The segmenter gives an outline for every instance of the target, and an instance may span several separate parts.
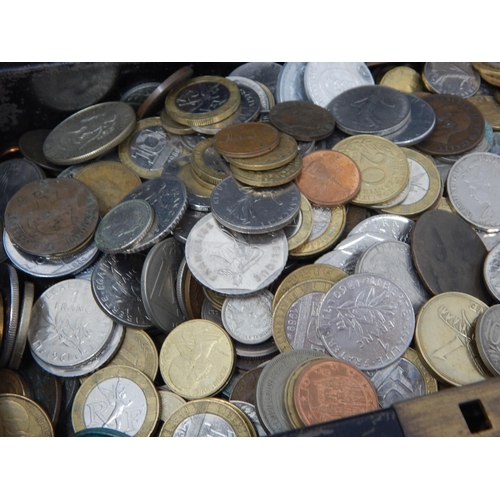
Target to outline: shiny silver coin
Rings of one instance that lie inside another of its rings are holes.
[[[19,312],[20,304],[20,293],[19,280],[17,272],[13,266],[7,263],[2,263],[0,266],[0,290],[3,301],[3,339],[0,346],[0,368],[6,367],[11,356],[14,348],[18,327]]]
[[[101,251],[108,254],[119,253],[123,252],[133,246],[139,244],[152,226],[154,219],[154,211],[151,206],[147,201],[140,199],[134,199],[122,202],[111,209],[103,218],[100,222],[96,230],[94,238],[97,246]]]
[[[133,87],[127,91],[121,96],[120,101],[131,105],[134,109],[137,112],[142,103],[149,97],[149,95],[161,84],[156,82],[148,82],[137,85]]]
[[[475,337],[477,349],[482,360],[490,372],[496,376],[500,376],[500,305],[497,304],[492,306],[488,309],[478,318],[475,329]]]
[[[256,431],[259,437],[264,437],[270,435],[266,431],[261,424],[257,414],[255,406],[250,403],[242,401],[232,400],[231,399],[231,403],[238,407],[241,410],[248,416]]]
[[[149,252],[144,262],[141,275],[141,296],[148,316],[156,327],[164,333],[168,333],[186,319],[188,315],[183,314],[177,301],[176,290],[177,277],[180,265],[184,256],[184,250],[183,245],[171,237],[155,245]]]
[[[473,96],[478,92],[481,82],[480,74],[475,70],[470,62],[427,62],[424,67],[423,74],[427,83],[433,92],[441,94],[451,94],[466,98]]]
[[[263,84],[267,86],[273,95],[275,96],[277,80],[282,67],[280,64],[272,62],[249,62],[238,67],[231,72],[229,76],[241,76],[246,77]]]
[[[304,75],[307,63],[305,62],[286,62],[283,66],[278,76],[276,91],[276,100],[278,104],[285,101],[297,101],[295,100],[305,101],[309,101],[304,83]]]
[[[411,94],[405,94],[410,104],[410,117],[408,122],[401,128],[390,134],[384,135],[385,138],[395,143],[396,145],[409,147],[425,139],[433,131],[436,121],[436,116],[434,110],[426,101]]]
[[[390,87],[371,85],[366,85],[349,89],[336,96],[328,105],[326,109],[331,112],[339,129],[349,134],[361,134],[388,135],[402,128],[410,120],[410,103],[405,94]]]
[[[316,141],[307,141],[309,142],[303,141],[297,141],[298,153],[299,155],[303,156],[308,153],[312,152],[315,148]]]
[[[195,210],[187,209],[178,225],[175,230],[173,234],[174,238],[175,238],[182,243],[186,243],[189,233],[196,223],[206,215],[206,213]]]
[[[496,233],[489,233],[475,229],[476,232],[481,239],[488,251],[491,251],[496,245],[500,243],[500,232]]]
[[[71,178],[75,178],[77,174],[87,166],[90,162],[86,162],[78,165],[72,165],[65,169],[57,175],[57,178],[63,178],[67,177]]]
[[[136,328],[152,328],[152,323],[145,309],[141,293],[141,275],[145,257],[141,254],[126,255],[122,254],[114,254],[112,255],[105,255],[96,263],[91,280],[93,296],[98,305],[108,317],[121,324]]]
[[[247,186],[237,181],[232,177],[227,177],[215,187],[210,198],[212,214],[219,223],[231,230],[247,234],[262,234],[281,229],[290,223],[296,216],[300,210],[301,194],[295,183],[291,182],[277,187],[261,188]]]
[[[363,253],[357,263],[355,270],[356,273],[370,273],[386,277],[396,284],[406,293],[410,300],[416,315],[424,303],[431,297],[420,280],[413,264],[410,247],[408,244],[398,241],[386,241],[374,245]]]
[[[400,287],[387,278],[367,273],[348,276],[336,284],[326,294],[321,304],[318,316],[318,334],[322,339],[324,346],[333,357],[347,361],[362,370],[380,369],[392,363],[402,356],[412,341],[415,327],[415,315],[410,299]]]
[[[230,295],[241,295],[253,293],[266,287],[280,275],[285,266],[288,255],[288,245],[286,237],[282,230],[260,235],[247,235],[230,231],[218,223],[211,214],[207,214],[204,218],[197,223],[191,231],[186,242],[185,252],[187,263],[193,275],[200,283],[217,292]]]
[[[180,137],[181,141],[185,148],[191,151],[195,148],[197,144],[203,141],[203,140],[210,139],[210,136],[205,134],[195,133],[196,134],[192,134],[184,135]]]
[[[261,85],[255,81],[249,78],[241,76],[228,76],[227,78],[232,81],[236,83],[238,86],[243,85],[250,88],[255,91],[259,98],[260,104],[260,111],[269,112],[270,108],[270,104],[269,99],[267,95]]]
[[[139,243],[128,249],[123,253],[133,253],[140,252],[149,248],[167,236],[178,224],[187,208],[187,193],[185,185],[181,180],[171,176],[164,176],[146,181],[126,195],[122,200],[122,202],[135,199],[140,199],[148,202],[154,210],[154,220],[153,224],[147,233]]]
[[[484,262],[483,270],[483,274],[485,282],[490,294],[498,301],[500,302],[500,243],[499,243],[489,251]]]
[[[191,318],[187,310],[187,305],[184,296],[184,290],[187,273],[188,269],[187,264],[185,257],[183,257],[178,270],[176,282],[176,293],[177,303],[182,313],[185,318]]]

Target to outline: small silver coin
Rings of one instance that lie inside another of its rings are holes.
[[[271,356],[271,357],[279,353],[279,351],[274,341],[271,337],[270,339],[261,343],[257,344],[245,344],[235,340],[234,341],[235,348],[237,355],[246,358],[262,358]]]
[[[204,140],[209,139],[210,139],[210,136],[205,134],[195,133],[197,134],[192,134],[184,135],[180,137],[181,141],[185,148],[189,150],[190,151],[192,151],[198,143]]]
[[[414,311],[409,298],[401,288],[389,279],[368,273],[349,276],[336,283],[326,294],[320,306],[318,317],[318,332],[327,350],[333,357],[347,361],[362,370],[380,369],[394,362],[403,355],[413,338],[415,323]]]
[[[365,232],[378,233],[382,233],[392,237],[394,239],[407,243],[411,243],[411,237],[415,222],[405,217],[396,215],[382,214],[366,218],[355,226],[349,233],[349,236]]]
[[[475,329],[475,337],[477,349],[482,360],[490,372],[496,376],[500,376],[500,305],[498,304],[490,307],[478,318]]]
[[[113,208],[103,217],[98,226],[95,233],[95,241],[98,248],[103,252],[109,254],[120,253],[135,245],[139,244],[152,226],[154,219],[154,211],[151,206],[147,201],[140,199],[135,199],[122,202]]]
[[[6,367],[13,351],[17,334],[20,303],[20,291],[18,274],[14,267],[10,264],[3,262],[0,266],[0,290],[3,301],[3,339],[0,346],[0,368]]]
[[[470,62],[427,62],[424,67],[423,74],[429,86],[433,92],[441,94],[451,94],[460,96],[466,98],[473,96],[478,92],[481,82],[480,74],[475,70]]]
[[[475,229],[476,232],[481,239],[488,251],[491,251],[496,245],[500,243],[500,232],[496,233],[490,233],[482,231]]]
[[[309,101],[304,84],[304,75],[307,63],[305,62],[286,62],[283,66],[278,76],[276,91],[276,99],[277,103],[299,100],[304,101]]]
[[[255,406],[250,403],[242,401],[232,400],[231,399],[231,403],[238,407],[241,410],[248,416],[256,431],[259,437],[264,437],[269,435],[265,430],[261,424],[257,415]]]
[[[247,234],[263,234],[283,228],[295,218],[300,209],[301,196],[298,187],[292,182],[276,187],[262,188],[247,186],[237,181],[232,177],[227,177],[214,188],[210,200],[213,215],[218,222],[231,230]]]
[[[266,85],[274,96],[276,91],[276,85],[278,77],[282,67],[280,64],[272,62],[249,62],[238,67],[231,72],[229,76],[243,76]]]
[[[404,126],[410,120],[410,102],[405,94],[390,87],[374,85],[366,85],[349,89],[341,93],[328,104],[327,108],[332,114],[339,129],[349,134],[371,134],[384,136],[393,133]]]
[[[258,83],[251,79],[246,77],[240,76],[228,76],[227,78],[235,83],[239,86],[244,85],[250,88],[255,91],[258,96],[261,105],[260,110],[265,112],[269,112],[270,108],[270,104],[269,99],[267,95],[263,89]]]
[[[500,302],[500,243],[497,243],[488,253],[484,262],[483,270],[483,274],[486,285],[490,293],[496,300]]]

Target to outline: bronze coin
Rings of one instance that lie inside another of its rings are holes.
[[[455,291],[466,293],[473,296],[489,305],[492,301],[483,282],[483,265],[488,251],[477,234],[459,215],[442,210],[430,210],[420,216],[413,230],[411,250],[413,259],[418,275],[428,290],[435,295],[445,292]]]
[[[269,122],[281,131],[288,134],[297,140],[302,141],[313,141],[323,139],[327,137],[333,132],[335,125],[335,121],[332,114],[326,109],[313,103],[305,101],[287,101],[276,104],[271,110],[269,116]]]
[[[331,150],[319,150],[304,155],[302,169],[295,181],[300,190],[309,201],[320,206],[329,206],[344,205],[355,197],[359,193],[361,184],[361,172],[354,161],[342,153]]]
[[[71,178],[58,178],[34,181],[26,185],[17,192],[7,205],[5,213],[5,228],[13,242],[23,250],[34,255],[45,256],[64,255],[70,253],[90,239],[95,231],[99,220],[98,203],[91,191],[83,183]]]
[[[279,131],[274,127],[268,124],[260,122],[252,122],[233,125],[226,128],[217,133],[214,139],[214,147],[220,154],[231,157],[242,158],[249,158],[258,156],[273,150],[279,145],[280,137]]]
[[[416,145],[417,148],[424,152],[435,155],[451,155],[465,153],[477,145],[484,138],[485,122],[480,110],[470,102],[459,96],[448,94],[436,94],[421,97],[434,109],[436,116],[436,124],[430,135]]]
[[[307,426],[368,412],[378,410],[378,400],[376,391],[367,376],[350,364],[336,359],[328,358],[311,361],[304,367],[297,378],[293,388],[293,393],[296,411],[299,417]]]
[[[237,381],[232,390],[229,397],[229,401],[244,401],[256,406],[256,397],[255,395],[257,383],[261,373],[264,368],[262,365],[258,367],[248,371]]]

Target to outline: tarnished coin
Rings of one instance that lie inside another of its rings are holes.
[[[95,197],[88,188],[78,181],[68,178],[46,179],[32,182],[20,189],[8,203],[5,213],[5,228],[13,242],[26,252],[34,255],[47,256],[60,256],[73,253],[85,244],[93,235],[99,219],[98,205]]]
[[[273,107],[269,115],[269,121],[282,132],[288,134],[299,141],[313,141],[323,139],[327,137],[333,132],[335,125],[335,121],[331,113],[323,107],[317,105],[310,102],[296,100],[292,101],[282,102]]]
[[[498,242],[488,253],[484,262],[483,270],[483,274],[486,285],[491,295],[500,303],[500,242]]]
[[[421,91],[423,90],[422,80],[419,74],[412,68],[405,66],[397,66],[386,73],[380,81],[380,85],[383,85],[391,87],[402,92],[411,93]]]
[[[260,235],[247,235],[230,231],[221,226],[214,218],[212,214],[208,215],[198,222],[192,230],[187,239],[185,251],[187,263],[194,277],[204,285],[213,290],[223,293],[237,295],[252,293],[264,288],[274,281],[281,273],[285,266],[288,255],[288,249],[286,237],[282,230]]]
[[[168,175],[175,172],[175,176],[182,181],[185,186],[187,193],[187,200],[189,208],[199,211],[204,212],[210,211],[210,197],[215,185],[203,182],[194,172],[192,165],[191,155],[185,155],[175,160],[168,165],[164,171],[164,175]]]
[[[256,405],[255,398],[257,382],[265,366],[260,366],[244,373],[234,386],[230,394],[229,400],[245,401],[255,406]]]
[[[475,323],[479,315],[487,309],[487,305],[469,294],[457,292],[446,292],[434,296],[423,306],[418,315],[415,333],[415,343],[422,360],[431,373],[442,382],[456,386],[460,386],[482,381],[488,376],[479,364],[473,337]]]
[[[411,243],[411,237],[415,222],[405,217],[397,215],[381,214],[366,218],[359,223],[349,232],[349,236],[365,232],[378,233],[383,233],[388,235],[397,240],[407,243]]]
[[[466,98],[473,96],[479,89],[481,81],[480,75],[469,62],[427,62],[424,67],[423,74],[427,84],[433,92],[440,94],[451,94]]]
[[[141,296],[141,275],[146,256],[139,254],[128,255],[120,254],[110,254],[102,257],[97,263],[92,274],[92,292],[97,304],[108,317],[123,325],[138,328],[149,328],[153,325],[147,313]]]
[[[416,223],[412,238],[412,256],[417,272],[425,286],[433,294],[453,291],[467,293],[488,304],[492,301],[483,282],[482,274],[483,266],[487,251],[477,233],[458,215],[441,210],[432,210],[423,214]]]
[[[307,63],[303,62],[285,62],[280,71],[276,86],[276,99],[277,103],[288,101],[306,101],[309,99],[306,92],[304,84],[304,74]]]
[[[415,325],[415,317],[412,305],[406,293],[397,285],[387,278],[367,273],[353,275],[345,278],[331,288],[322,301],[318,315],[318,333],[329,353],[335,358],[345,360],[362,370],[371,370],[385,367],[401,357],[412,341]]]
[[[429,154],[442,155],[460,154],[470,150],[482,140],[485,126],[485,121],[479,109],[464,98],[454,95],[444,94],[422,96],[422,98],[433,108],[436,115],[436,124],[430,135],[418,143],[418,149]]]
[[[49,418],[45,411],[36,403],[28,398],[20,395],[10,394],[0,394],[0,435],[6,437],[54,437],[54,432],[53,427]]]
[[[139,108],[148,97],[160,84],[159,82],[147,82],[136,85],[128,90],[121,96],[120,101],[125,102],[129,104],[137,111]]]
[[[500,130],[500,104],[494,97],[488,96],[484,96],[476,95],[469,99],[480,111],[485,119],[490,125],[492,129],[496,131]]]
[[[11,369],[6,368],[2,368],[0,371],[0,394],[16,394],[26,396],[29,391],[28,386],[22,375],[18,371]]]
[[[2,328],[1,328],[3,340],[0,346],[0,368],[6,367],[8,363],[14,348],[18,326],[20,300],[19,277],[14,267],[7,263],[0,263],[0,293],[3,303]]]
[[[234,370],[235,352],[231,339],[224,329],[210,321],[199,319],[186,321],[171,331],[164,341],[160,353],[160,369],[163,379],[169,388],[177,394],[186,399],[201,399],[218,393],[229,381]]]
[[[500,305],[496,304],[484,311],[478,318],[475,327],[475,338],[477,349],[482,361],[491,373],[496,376],[500,376],[500,350],[499,346],[500,342]]]
[[[159,417],[160,407],[159,397],[155,387],[149,378],[140,371],[128,366],[110,366],[100,370],[87,379],[79,389],[75,399],[72,411],[72,421],[75,432],[96,427],[107,428],[123,432],[129,436],[146,437],[151,435],[155,428]]]
[[[160,414],[160,420],[164,422],[177,410],[185,404],[187,404],[185,400],[173,392],[168,389],[166,385],[161,387],[157,387],[158,393],[160,400],[160,405],[161,409]]]
[[[138,175],[130,169],[118,162],[106,161],[100,161],[90,164],[75,174],[75,178],[87,186],[92,192],[96,198],[99,206],[99,213],[102,217],[112,208],[117,205],[124,196],[142,183]]]
[[[267,86],[273,95],[275,94],[277,80],[282,68],[280,64],[273,62],[249,62],[237,67],[231,72],[229,76],[244,76]]]
[[[354,161],[343,153],[325,150],[312,152],[303,156],[302,169],[295,181],[299,189],[311,203],[321,206],[327,206],[344,205],[357,196],[361,186],[361,174],[360,170]]]
[[[123,102],[105,102],[88,107],[70,116],[53,129],[45,141],[43,147],[43,154],[51,162],[57,165],[72,165],[96,158],[102,154],[112,149],[126,139],[133,129],[136,122],[135,110],[128,104]]]
[[[121,253],[133,246],[139,244],[152,226],[154,219],[154,211],[149,203],[141,199],[126,200],[113,208],[103,217],[96,230],[95,235],[95,241],[98,248],[103,252],[108,254]]]
[[[19,140],[19,148],[24,157],[33,162],[44,169],[54,173],[60,173],[63,167],[53,164],[46,159],[43,153],[43,145],[48,135],[50,134],[51,130],[47,129],[35,129],[37,130],[32,130],[22,135]]]

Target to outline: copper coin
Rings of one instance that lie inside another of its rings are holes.
[[[335,121],[332,114],[326,109],[313,103],[305,101],[285,101],[274,106],[271,110],[269,116],[269,122],[281,131],[288,134],[297,140],[302,141],[311,141],[320,140],[327,137],[333,132],[335,125]]]
[[[421,97],[434,109],[436,116],[436,124],[431,134],[422,141],[418,143],[417,148],[427,153],[435,155],[449,155],[465,153],[477,145],[483,139],[485,127],[485,121],[479,109],[464,98],[449,94],[425,95]]]
[[[26,252],[34,255],[45,256],[64,255],[73,251],[91,238],[96,228],[99,219],[98,204],[94,195],[83,183],[71,178],[58,178],[34,181],[26,185],[17,192],[7,205],[5,213],[5,228],[13,242]]]
[[[167,94],[174,86],[191,78],[193,74],[193,69],[189,66],[184,66],[172,74],[157,87],[146,99],[139,108],[137,112],[137,120],[140,120],[154,113],[159,105],[163,105]]]
[[[378,400],[376,392],[370,380],[359,370],[353,366],[343,361],[328,358],[315,360],[308,363],[300,373],[294,385],[293,392],[296,410],[298,415],[303,422],[307,426],[368,412],[378,410]]]
[[[492,301],[483,282],[483,265],[488,251],[477,234],[459,215],[442,210],[431,210],[420,216],[413,230],[411,247],[413,260],[418,274],[427,289],[434,295],[453,291],[466,293],[473,296],[489,305]]]
[[[256,406],[256,389],[257,383],[264,366],[260,366],[248,371],[237,381],[232,390],[229,397],[229,401],[244,401]]]
[[[295,181],[300,190],[308,200],[317,205],[330,207],[345,204],[357,196],[360,190],[361,182],[361,172],[354,161],[342,153],[330,150],[319,150],[304,155],[302,169]]]
[[[279,131],[274,127],[268,124],[260,122],[252,122],[233,125],[226,128],[217,133],[214,139],[214,147],[220,154],[231,157],[242,158],[249,158],[258,156],[273,150],[279,145],[280,137]]]

